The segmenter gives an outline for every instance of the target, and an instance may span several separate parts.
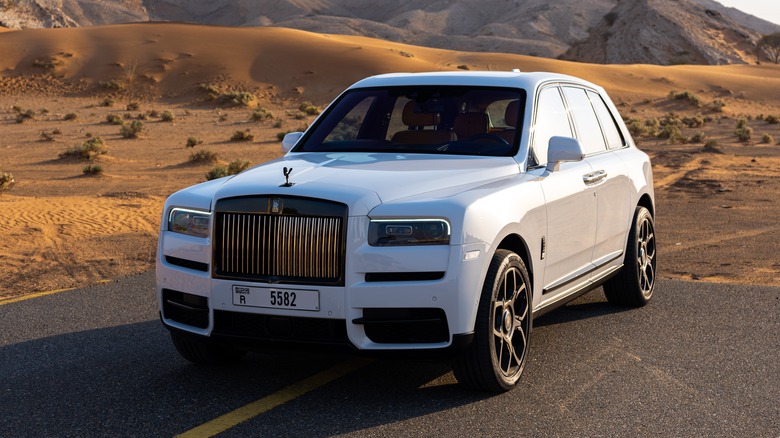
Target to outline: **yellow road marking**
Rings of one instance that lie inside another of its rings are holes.
[[[18,297],[6,298],[0,298],[0,306],[4,305],[23,301],[36,298],[68,291],[74,290],[77,288],[64,288],[60,289],[30,294]],[[95,283],[98,284],[102,284],[110,282],[112,280],[101,280]]]
[[[194,428],[176,436],[183,438],[197,438],[212,437],[237,425],[307,393],[369,364],[374,361],[369,359],[355,359],[335,366],[284,388],[276,392]]]

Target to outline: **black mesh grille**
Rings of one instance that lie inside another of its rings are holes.
[[[190,326],[201,328],[207,328],[209,324],[209,318],[208,299],[203,297],[167,289],[163,289],[162,293],[163,297],[163,317]]]
[[[364,309],[364,317],[352,322],[363,324],[366,335],[375,343],[437,343],[449,341],[449,333],[446,315],[443,309],[433,308],[399,308],[395,309]]]
[[[214,335],[233,336],[258,340],[273,341],[288,341],[342,344],[348,344],[345,321],[317,318],[283,317],[223,311],[214,311],[215,319]]]

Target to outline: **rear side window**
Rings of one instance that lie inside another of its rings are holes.
[[[537,165],[542,165],[547,163],[547,156],[549,139],[554,136],[574,137],[569,124],[567,112],[560,94],[557,87],[550,87],[542,90],[539,95],[537,106],[532,148],[532,157]]]
[[[600,95],[591,91],[587,91],[587,94],[597,115],[609,149],[620,149],[626,145],[624,138],[622,136],[613,116]]]
[[[591,154],[606,151],[606,145],[597,116],[585,90],[580,88],[568,87],[563,87],[564,94],[571,110],[577,132],[577,136],[581,143],[586,154]]]

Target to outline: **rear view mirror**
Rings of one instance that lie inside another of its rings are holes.
[[[585,156],[581,143],[577,139],[568,137],[554,136],[550,138],[548,145],[548,159],[547,170],[552,171],[557,170],[558,165],[562,162],[570,162],[581,161]]]
[[[293,132],[285,135],[282,142],[282,148],[285,152],[289,152],[297,143],[299,139],[303,136],[303,132]]]

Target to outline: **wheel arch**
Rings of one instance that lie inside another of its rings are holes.
[[[534,272],[532,260],[530,254],[531,254],[526,241],[519,234],[509,234],[503,238],[496,248],[496,250],[505,249],[516,253],[523,261],[525,263],[531,285],[534,285]]]
[[[637,204],[637,206],[641,206],[646,208],[650,213],[650,214],[654,219],[655,215],[655,211],[652,198],[651,198],[649,194],[645,193],[640,198]]]

